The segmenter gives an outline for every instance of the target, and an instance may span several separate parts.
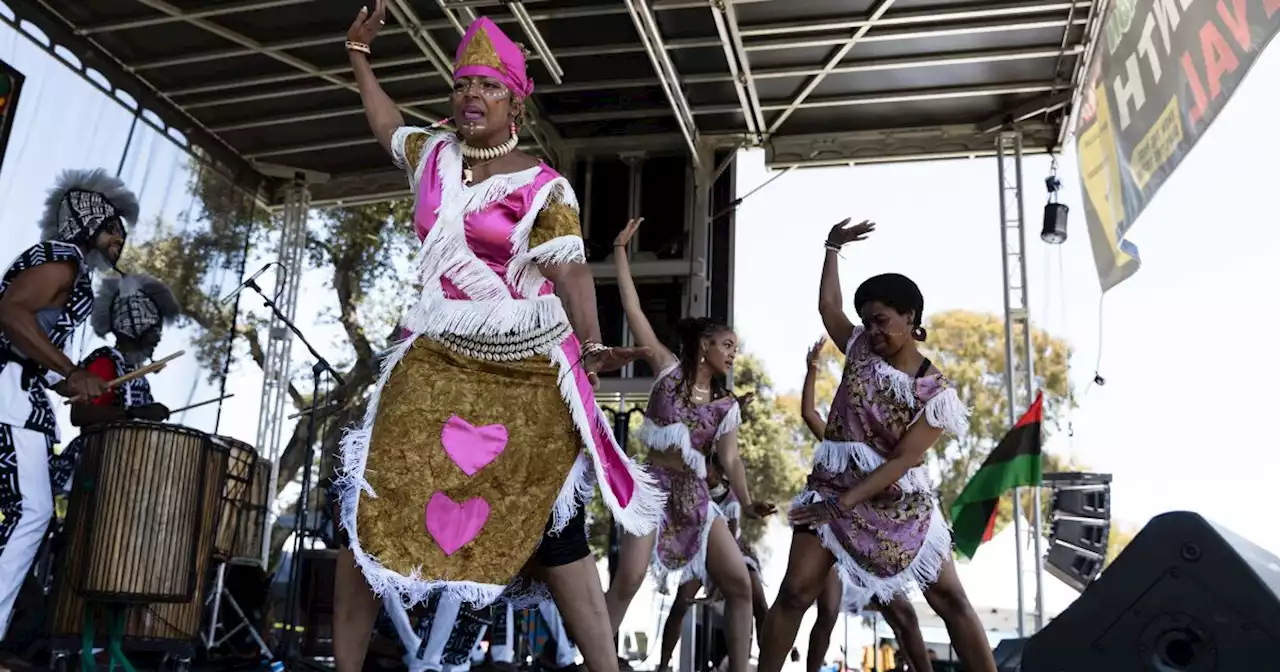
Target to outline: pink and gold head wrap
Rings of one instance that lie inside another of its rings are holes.
[[[510,89],[517,98],[525,98],[533,92],[533,82],[527,75],[526,62],[522,48],[512,40],[488,17],[479,17],[473,22],[464,35],[456,53],[454,72],[454,79],[471,76],[488,77],[500,81]]]

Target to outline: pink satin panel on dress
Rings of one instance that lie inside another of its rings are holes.
[[[635,484],[628,471],[620,449],[612,439],[612,430],[602,422],[594,396],[594,390],[583,368],[578,363],[581,359],[581,346],[577,336],[571,334],[561,345],[563,353],[573,365],[572,370],[584,408],[588,416],[595,445],[595,456],[602,466],[605,473],[606,485],[615,496],[620,507],[626,508],[633,497]]]
[[[524,213],[530,211],[533,198],[537,191],[556,177],[555,172],[541,169],[530,183],[518,189],[481,211],[464,215],[464,229],[467,243],[472,252],[498,276],[504,278],[514,255],[511,242],[511,235]],[[443,190],[438,173],[429,169],[424,171],[415,212],[415,227],[419,240],[424,240],[435,223],[442,199]],[[445,277],[441,281],[445,297],[451,299],[465,299],[470,298]],[[444,145],[436,145],[427,158],[427,166],[436,166],[439,152]],[[547,281],[539,290],[538,296],[553,293],[554,287]],[[507,286],[513,298],[519,298],[514,289]],[[482,183],[472,188],[484,188]]]

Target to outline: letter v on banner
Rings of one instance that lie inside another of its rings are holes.
[[[1081,85],[1076,133],[1078,161],[1084,193],[1084,209],[1100,283],[1104,293],[1135,274],[1140,265],[1137,248],[1126,238],[1137,218],[1225,106],[1258,57],[1280,29],[1280,0],[1115,0],[1109,4],[1098,39],[1106,41],[1094,48]],[[1160,48],[1151,48],[1149,26],[1160,26]]]

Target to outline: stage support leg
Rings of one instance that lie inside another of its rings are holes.
[[[698,150],[700,161],[691,167],[693,187],[692,210],[690,214],[688,230],[689,240],[687,252],[691,259],[690,274],[687,281],[686,296],[686,317],[707,317],[710,313],[709,299],[710,277],[710,224],[712,199],[711,192],[716,171],[713,149],[700,145]]]
[[[263,368],[263,384],[256,444],[260,453],[268,457],[272,462],[270,499],[274,499],[279,476],[278,467],[285,408],[288,401],[292,333],[274,316],[269,329]],[[291,320],[295,319],[303,256],[306,246],[306,226],[310,203],[310,191],[301,173],[286,189],[282,218],[281,236],[277,260],[279,264],[276,276],[275,301],[280,310]],[[264,526],[261,552],[262,568],[266,568],[274,517],[269,515],[268,524]]]
[[[1006,387],[1011,428],[1035,397],[1034,361],[1028,300],[1025,219],[1023,205],[1022,136],[1017,129],[1006,129],[999,132],[996,143],[1000,206],[1005,325]],[[1043,628],[1043,582],[1041,538],[1043,531],[1041,517],[1040,488],[1031,488],[1032,506],[1030,534],[1034,544],[1035,610],[1032,632]],[[1018,633],[1021,638],[1027,636],[1026,628],[1022,524],[1021,509],[1023,489],[1017,488],[1014,492],[1017,578],[1018,612]],[[1021,400],[1018,393],[1020,386],[1026,395]]]

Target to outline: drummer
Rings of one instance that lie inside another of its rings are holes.
[[[134,371],[151,359],[161,339],[164,325],[173,321],[180,314],[180,307],[171,290],[156,278],[143,274],[131,274],[122,278],[108,278],[103,280],[94,304],[91,325],[97,335],[104,338],[109,332],[114,338],[114,346],[104,346],[94,351],[81,363],[81,367],[105,380],[114,380]],[[163,422],[169,419],[169,409],[153,399],[146,376],[133,379],[92,400],[74,403],[71,410],[71,423],[79,428],[115,421],[133,419]]]
[[[136,221],[139,209],[137,197],[118,179],[100,170],[64,172],[49,196],[41,222],[42,242],[26,250],[9,266],[0,282],[0,639],[6,633],[15,601],[54,513],[49,458],[59,437],[56,416],[45,389],[52,388],[65,396],[98,397],[107,391],[107,381],[77,366],[64,352],[75,329],[89,317],[93,302],[92,280],[95,269],[111,268],[118,261],[126,240],[126,222]]]

